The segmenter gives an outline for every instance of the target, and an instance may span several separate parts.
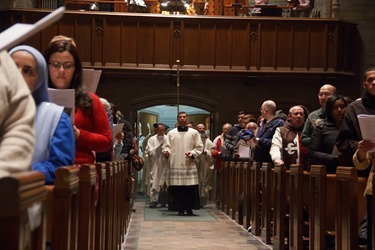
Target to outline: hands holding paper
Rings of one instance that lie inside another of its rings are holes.
[[[374,143],[370,140],[363,140],[358,142],[358,148],[357,157],[360,162],[366,159],[366,155],[368,151],[373,150],[375,147],[375,143]]]

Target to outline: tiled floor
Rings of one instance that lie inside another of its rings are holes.
[[[123,243],[122,248],[127,250],[138,249],[144,250],[163,249],[177,250],[186,249],[219,250],[236,250],[271,249],[271,247],[264,244],[220,211],[216,209],[214,204],[206,206],[207,210],[217,219],[213,222],[171,221],[144,221],[144,213],[145,201],[140,201],[135,203],[136,212],[133,212],[127,234]]]

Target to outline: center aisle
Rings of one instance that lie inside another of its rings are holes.
[[[122,249],[131,250],[139,249],[143,250],[164,249],[176,250],[187,249],[224,250],[239,250],[272,249],[272,247],[266,245],[249,233],[243,228],[237,224],[227,216],[215,208],[215,204],[208,204],[205,208],[212,216],[216,218],[216,221],[149,221],[145,221],[144,216],[145,201],[136,201],[135,206],[136,211],[132,215],[125,241],[122,245]]]

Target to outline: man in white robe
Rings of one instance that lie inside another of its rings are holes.
[[[203,145],[199,134],[197,130],[187,127],[187,116],[186,112],[179,112],[178,117],[178,126],[172,130],[167,134],[166,142],[163,146],[162,150],[165,157],[169,159],[170,167],[170,176],[169,180],[170,188],[170,195],[172,200],[169,205],[169,210],[177,210],[179,215],[184,215],[185,210],[188,215],[193,215],[192,209],[200,209],[199,198],[198,175],[197,167],[194,159],[203,152]]]
[[[150,208],[155,208],[159,202],[159,191],[166,181],[165,176],[169,176],[164,172],[169,170],[167,168],[168,160],[162,155],[162,146],[166,139],[165,130],[165,125],[160,123],[156,125],[156,135],[151,136],[148,140],[147,145],[145,150],[145,154],[148,161],[148,165],[150,168],[150,174],[149,172],[150,180]]]
[[[153,126],[152,132],[149,133],[144,139],[142,143],[142,151],[144,152],[142,157],[143,157],[145,163],[142,169],[143,173],[142,174],[142,182],[144,186],[143,186],[145,191],[145,195],[151,196],[150,192],[151,188],[150,179],[150,171],[152,164],[152,163],[148,158],[148,156],[146,152],[146,148],[149,140],[152,136],[156,135],[157,131],[158,123],[154,123]]]
[[[211,174],[212,170],[211,168],[213,164],[211,152],[212,142],[208,137],[206,133],[204,124],[197,124],[196,128],[200,135],[204,147],[202,152],[197,158],[199,186],[200,203],[201,207],[207,205],[207,201],[209,197],[210,192],[212,188],[212,181]]]

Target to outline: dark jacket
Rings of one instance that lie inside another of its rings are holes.
[[[235,124],[228,132],[226,136],[224,138],[224,147],[228,150],[230,151],[230,155],[233,155],[235,146],[238,141],[238,134],[241,129],[244,129],[240,127],[239,124]]]
[[[339,164],[341,165],[354,166],[352,161],[352,157],[357,149],[358,147],[358,143],[362,138],[358,121],[357,115],[362,114],[375,114],[375,96],[371,96],[366,91],[362,96],[362,98],[351,103],[346,109],[343,121],[336,141],[336,145],[339,151],[345,156],[345,160]]]
[[[337,156],[332,154],[333,149],[335,145],[337,137],[339,133],[339,128],[333,123],[329,121],[325,120],[324,124],[318,126],[314,129],[310,139],[309,148],[309,153],[308,153],[311,164],[319,164],[327,166],[327,173],[332,174],[336,173],[336,168],[338,164]]]
[[[277,127],[279,127],[283,126],[285,122],[282,118],[278,117],[276,117],[270,121],[265,128],[266,121],[263,121],[258,129],[257,136],[259,139],[258,145],[255,146],[254,151],[254,160],[258,162],[273,162],[269,153],[273,136]]]

